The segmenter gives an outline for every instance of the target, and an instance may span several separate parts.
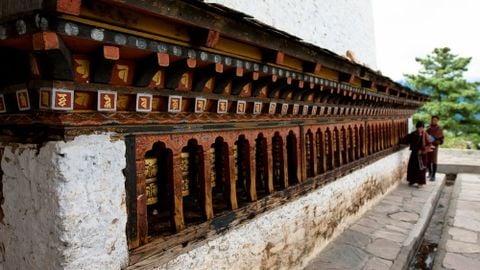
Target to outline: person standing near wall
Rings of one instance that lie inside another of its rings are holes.
[[[427,154],[433,151],[433,146],[429,140],[427,132],[424,129],[425,124],[421,121],[416,122],[416,130],[408,134],[402,141],[404,143],[410,146],[411,153],[408,164],[407,173],[407,180],[410,186],[416,184],[420,187],[426,183],[426,177],[427,163],[428,159]]]
[[[427,130],[428,135],[429,133],[429,138],[431,142],[435,148],[433,148],[433,151],[428,153],[428,168],[429,174],[428,176],[430,181],[434,181],[437,168],[438,150],[438,146],[442,144],[443,144],[444,138],[443,132],[442,128],[438,125],[439,117],[437,116],[432,116],[430,125],[428,129]]]

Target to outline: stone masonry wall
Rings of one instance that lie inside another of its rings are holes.
[[[127,265],[128,257],[125,229],[126,223],[125,178],[121,171],[125,166],[125,143],[120,140],[112,141],[109,135],[80,136],[69,142],[49,142],[42,146],[19,144],[8,144],[0,146],[4,150],[1,156],[2,184],[4,200],[0,207],[4,215],[0,220],[0,269],[8,270],[13,269],[119,269]]]
[[[259,216],[247,223],[226,233],[187,253],[179,256],[164,265],[158,266],[156,269],[255,269],[301,269],[305,263],[346,227],[356,219],[405,176],[409,150],[403,150],[386,157],[335,181],[305,196]]]
[[[218,3],[252,16],[262,22],[299,37],[308,42],[330,50],[340,55],[345,55],[347,50],[353,51],[358,61],[376,69],[376,57],[373,12],[370,0],[305,0],[301,1],[295,0],[258,0],[254,1],[236,0],[207,0],[206,2]]]

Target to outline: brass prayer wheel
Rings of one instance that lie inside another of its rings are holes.
[[[183,153],[180,153],[180,166],[182,185],[182,194],[183,196],[187,196],[190,194],[189,189],[190,180],[189,177],[189,153],[185,152],[181,152]]]
[[[144,173],[146,185],[145,192],[145,193],[147,197],[146,205],[150,205],[154,204],[158,202],[158,187],[157,183],[158,179],[157,177],[158,169],[157,159],[155,158],[146,158],[145,161],[145,168]]]

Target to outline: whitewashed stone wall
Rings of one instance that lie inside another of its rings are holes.
[[[363,213],[375,202],[398,183],[405,176],[409,150],[403,150],[382,159],[335,181],[309,194],[262,215],[239,227],[228,232],[185,254],[179,256],[166,264],[153,269],[246,269],[250,270],[259,269],[300,269],[330,241]],[[151,266],[144,269],[152,269]]]
[[[4,145],[0,147],[4,148],[1,163],[4,202],[0,206],[5,216],[0,220],[0,269],[8,270],[13,269],[119,269],[128,263],[128,254],[125,229],[126,223],[125,178],[121,171],[125,166],[125,143],[120,140],[112,141],[109,135],[80,136],[69,142],[49,142],[40,147],[36,145]]]
[[[364,63],[376,70],[376,57],[373,12],[370,0],[288,0],[257,0],[253,1],[237,0],[205,0],[209,2],[218,3],[228,7],[248,14],[269,25],[299,37],[308,42],[330,50],[340,55],[345,56],[347,50],[352,51],[360,63]]]

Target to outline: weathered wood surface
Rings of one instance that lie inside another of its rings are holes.
[[[317,189],[338,178],[348,174],[402,148],[394,147],[376,153],[368,157],[350,163],[292,186],[280,191],[276,191],[271,195],[260,199],[245,206],[221,215],[203,223],[186,228],[180,233],[170,236],[159,238],[146,245],[131,251],[129,269],[136,269],[149,266],[160,265],[170,260],[179,255],[204,244],[209,239],[227,231],[251,219],[260,214],[284,204],[307,193]]]

